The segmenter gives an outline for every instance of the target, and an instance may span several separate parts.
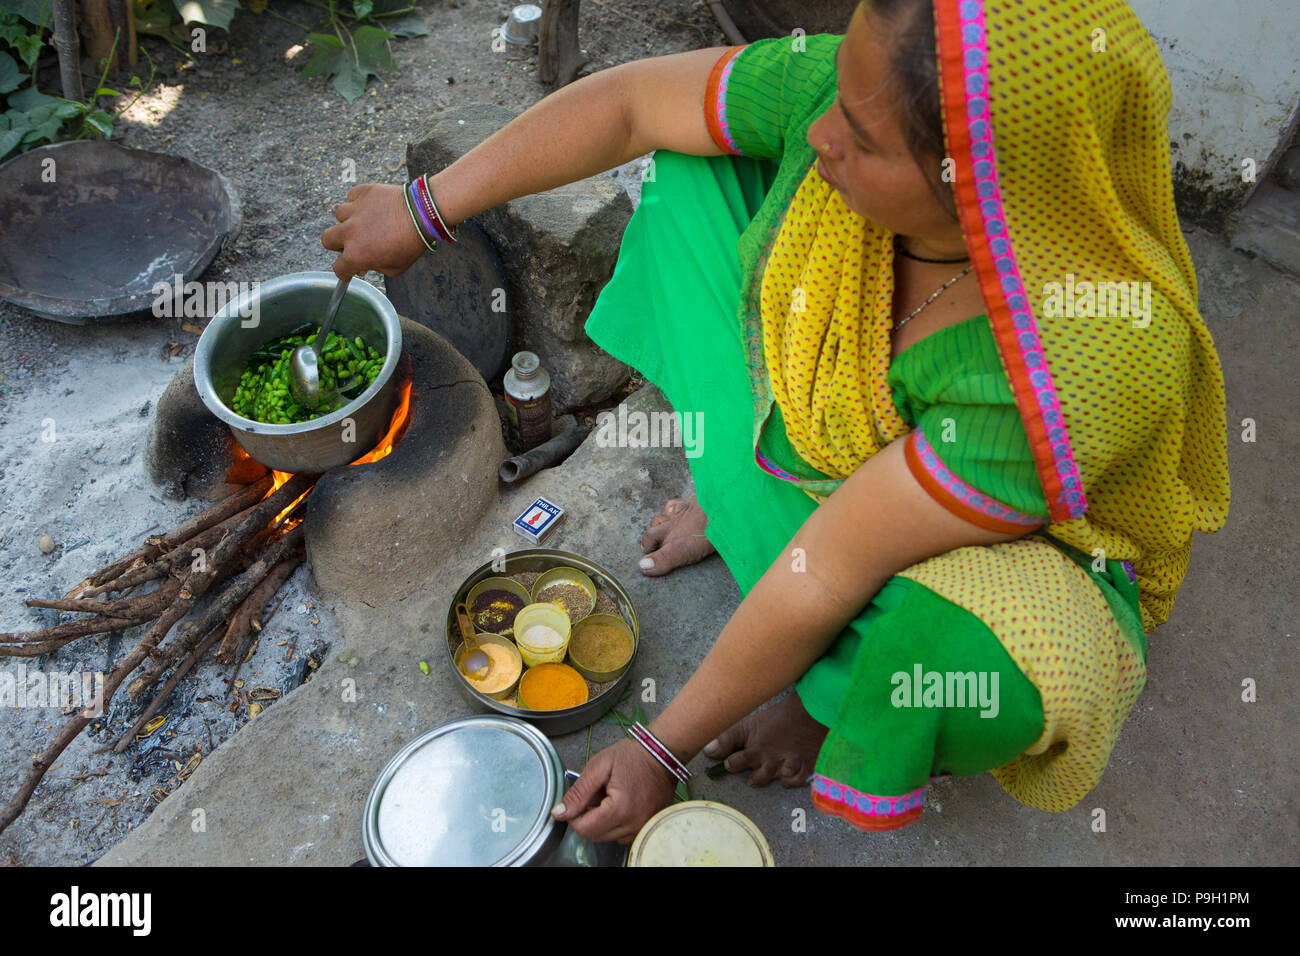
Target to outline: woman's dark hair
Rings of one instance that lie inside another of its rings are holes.
[[[940,179],[938,163],[945,155],[938,75],[933,0],[861,0],[859,7],[873,14],[892,32],[891,72],[896,81],[900,123],[909,151],[926,177],[936,198],[953,218],[957,219],[951,188]]]

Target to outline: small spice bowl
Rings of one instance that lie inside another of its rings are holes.
[[[541,574],[534,583],[531,592],[531,601],[536,602],[550,601],[561,604],[570,620],[571,624],[575,624],[592,613],[597,599],[596,586],[590,577],[578,569],[569,567],[555,567]],[[568,585],[581,589],[588,598],[579,605],[572,606],[541,597],[546,589]]]
[[[475,641],[480,645],[496,644],[507,649],[516,668],[513,680],[506,686],[496,691],[489,692],[481,690],[478,691],[493,699],[504,700],[512,695],[518,685],[524,669],[522,658],[519,650],[509,638],[485,632],[475,633]],[[455,652],[453,659],[458,672],[465,652],[465,646],[462,642]],[[467,677],[472,687],[479,690],[479,682]],[[490,672],[489,677],[493,676]]]
[[[515,640],[525,666],[533,667],[543,663],[558,663],[564,661],[571,634],[571,624],[565,611],[556,604],[543,602],[526,605],[515,618]],[[547,626],[560,634],[563,642],[552,646],[530,645],[524,636],[535,625]]]
[[[529,669],[525,672],[519,683],[519,704],[521,709],[536,711],[565,710],[585,704],[589,698],[589,689],[579,673],[567,665],[560,663],[545,663]],[[549,679],[554,682],[563,684],[573,695],[573,699],[549,706],[537,706],[542,702],[538,697],[538,683]]]
[[[569,664],[587,679],[595,683],[602,683],[616,679],[628,665],[634,655],[636,647],[632,631],[621,617],[609,614],[592,614],[582,620],[573,628],[568,649]],[[612,629],[625,637],[625,654],[620,653],[616,666],[593,667],[593,652],[598,652],[609,643],[607,638],[602,639],[602,633],[609,635],[605,628]]]
[[[511,578],[496,576],[486,578],[471,588],[466,596],[465,603],[470,612],[470,616],[476,631],[484,631],[508,637],[512,636],[513,626],[513,619],[499,628],[485,625],[480,619],[482,609],[476,613],[474,609],[475,601],[486,592],[494,590],[503,590],[522,601],[522,607],[534,602],[528,590]]]

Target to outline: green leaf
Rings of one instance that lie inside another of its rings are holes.
[[[680,802],[689,801],[692,799],[689,788],[688,783],[684,781],[679,781],[675,789],[674,793],[676,801]]]
[[[373,75],[378,76],[381,70],[395,69],[395,65],[386,42],[394,38],[392,34],[383,29],[367,25],[359,28],[353,35],[353,42],[357,51],[359,63]]]
[[[52,7],[51,0],[4,0],[4,7],[16,13],[28,22],[39,26],[48,24],[50,20]]]
[[[31,128],[23,135],[22,142],[26,144],[44,141],[53,141],[57,136],[63,124],[64,117],[56,115],[56,107],[49,105],[42,105],[26,111],[26,118]]]
[[[25,34],[14,42],[14,47],[30,70],[39,57],[43,44],[39,34]]]
[[[23,137],[22,131],[4,130],[0,130],[0,158],[4,157],[15,148],[19,145]]]
[[[397,37],[410,37],[427,36],[430,32],[423,19],[418,13],[414,12],[399,17],[385,18],[381,21],[385,30]]]
[[[19,21],[17,17],[0,7],[0,39],[15,47],[20,39],[28,35],[28,31]]]
[[[236,12],[240,7],[238,0],[173,0],[173,4],[185,23],[200,23],[222,29],[227,29]]]
[[[6,53],[0,52],[0,93],[7,93],[18,88],[28,76],[22,73],[14,59]]]
[[[350,103],[363,94],[368,76],[379,76],[382,69],[391,69],[395,66],[386,44],[391,34],[372,26],[363,26],[355,32],[347,46],[336,37],[324,34],[309,34],[307,39],[312,42],[314,49],[312,56],[302,71],[304,77],[325,76],[332,77],[334,88]]]
[[[8,107],[12,110],[27,111],[40,106],[48,106],[52,107],[62,101],[57,98],[40,92],[34,88],[29,86],[12,95],[8,99]]]
[[[125,95],[121,92],[110,88],[100,86],[96,91],[94,95],[96,97],[105,95],[114,96],[120,96]],[[138,84],[139,77],[133,75],[132,79],[137,81]]]
[[[32,127],[27,113],[16,110],[10,110],[4,114],[7,125],[13,131],[25,133]]]
[[[83,114],[87,111],[87,107],[82,104],[69,100],[61,100],[60,103],[53,108],[53,115],[63,119],[70,118],[74,116]]]
[[[113,131],[114,117],[103,110],[97,109],[87,114],[85,118],[85,123],[106,138],[110,137]]]
[[[353,6],[354,15],[359,19],[363,19],[369,15],[374,7],[374,0],[353,0],[352,6]]]
[[[642,725],[646,725],[650,722],[648,717],[642,708],[638,700],[634,705],[632,721],[641,723]]]
[[[706,775],[711,779],[718,780],[726,777],[730,774],[724,763],[721,762],[710,766],[706,769]]]
[[[171,39],[172,17],[171,9],[160,2],[153,2],[148,4],[137,2],[135,10],[135,24],[136,32],[159,36]]]

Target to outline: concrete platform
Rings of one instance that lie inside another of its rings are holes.
[[[1004,793],[989,774],[934,785],[922,822],[891,834],[865,835],[812,809],[807,790],[749,789],[740,777],[711,781],[701,773],[707,761],[697,759],[693,795],[727,802],[748,815],[766,832],[780,865],[956,864],[1163,865],[1294,863],[1300,855],[1295,747],[1300,711],[1296,663],[1295,543],[1298,539],[1296,494],[1290,483],[1300,431],[1295,410],[1300,281],[1198,233],[1189,236],[1200,279],[1201,306],[1218,344],[1228,380],[1228,431],[1234,502],[1225,531],[1199,540],[1172,619],[1150,636],[1149,680],[1098,788],[1071,812],[1053,815],[1026,808]],[[430,727],[467,713],[435,648],[449,596],[466,573],[491,558],[491,548],[525,546],[508,528],[509,519],[538,493],[561,502],[569,513],[547,545],[579,552],[611,569],[630,592],[643,622],[643,652],[634,678],[654,678],[659,702],[643,706],[653,716],[682,684],[740,600],[734,583],[718,557],[660,579],[645,579],[636,569],[641,531],[666,498],[684,492],[689,478],[681,449],[600,449],[592,435],[570,460],[510,491],[466,543],[449,541],[444,563],[417,594],[380,608],[339,606],[346,637],[335,649],[358,656],[354,667],[331,658],[315,677],[220,747],[143,825],[98,861],[102,865],[341,865],[362,858],[361,808],[369,786],[394,751]],[[588,740],[585,731],[556,740],[567,766],[580,769]],[[666,407],[653,387],[634,394],[629,405],[647,410]],[[591,735],[594,749],[616,740],[617,728],[597,723]],[[1258,684],[1258,703],[1242,702],[1242,681]],[[343,701],[342,681],[356,681],[357,702]],[[1242,441],[1244,418],[1255,421],[1255,442]],[[1092,830],[1097,808],[1105,810],[1106,832]],[[193,832],[197,810],[202,810],[207,832]],[[434,665],[427,678],[416,666],[422,658]]]

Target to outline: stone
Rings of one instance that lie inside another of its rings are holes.
[[[535,351],[552,377],[554,410],[558,413],[599,402],[614,394],[629,379],[630,368],[596,347],[585,334],[585,322],[599,293],[613,273],[623,232],[632,213],[632,204],[625,189],[603,172],[587,179],[502,203],[471,218],[492,239],[508,279],[507,294],[516,325],[512,349]],[[517,114],[496,104],[476,103],[440,112],[418,141],[407,146],[407,170],[412,175],[437,173],[511,121]]]
[[[422,256],[401,275],[384,279],[384,291],[400,315],[433,329],[453,344],[477,369],[487,382],[498,379],[510,362],[509,338],[513,327],[505,273],[491,241],[472,219],[459,225],[457,243],[440,243],[436,254]]]

